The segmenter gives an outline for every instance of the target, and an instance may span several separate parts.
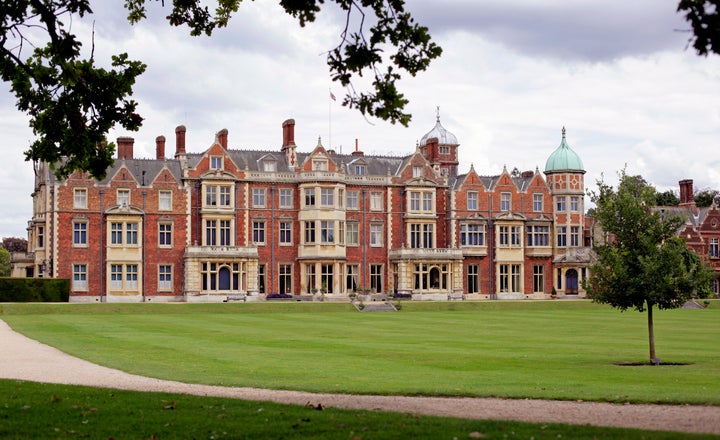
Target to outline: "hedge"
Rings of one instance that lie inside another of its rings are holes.
[[[31,278],[18,278],[2,277],[0,280],[0,302],[68,302],[69,297],[70,279]]]

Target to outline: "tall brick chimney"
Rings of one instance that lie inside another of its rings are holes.
[[[359,142],[357,138],[355,140],[355,150],[350,154],[353,156],[362,156],[364,155],[363,151],[360,151],[359,148]]]
[[[679,196],[680,201],[679,205],[682,206],[691,205],[695,204],[694,200],[693,189],[693,179],[685,179],[680,181],[679,180],[680,198]]]
[[[117,149],[118,159],[133,159],[133,152],[134,138],[130,137],[117,137]]]
[[[185,125],[181,125],[176,127],[175,131],[176,137],[176,151],[175,155],[176,159],[179,155],[185,155],[186,153],[185,141],[186,129]]]
[[[294,134],[295,120],[293,119],[288,119],[282,123],[283,133],[283,142],[282,146],[283,148],[291,146],[295,146],[294,138]]]
[[[156,137],[156,159],[159,160],[165,160],[165,147],[166,139],[163,135]]]
[[[227,149],[228,131],[228,130],[224,128],[217,133],[217,142],[225,149]]]

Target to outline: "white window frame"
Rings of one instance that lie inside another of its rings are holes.
[[[293,208],[294,205],[293,200],[293,190],[289,188],[279,188],[279,206],[282,208]]]
[[[73,207],[76,209],[87,209],[88,192],[87,188],[75,188],[74,191]]]
[[[172,191],[168,190],[160,190],[158,197],[158,210],[163,211],[172,211]]]
[[[170,264],[159,264],[158,267],[158,291],[173,291],[173,266]]]
[[[87,278],[88,274],[87,269],[87,264],[81,263],[73,263],[73,280],[72,287],[73,291],[88,291],[88,282]]]
[[[474,211],[478,209],[478,192],[474,191],[471,191],[467,193],[467,210],[471,210]]]

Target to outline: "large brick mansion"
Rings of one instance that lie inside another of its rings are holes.
[[[47,164],[36,164],[33,217],[28,226],[29,248],[26,276],[71,278],[71,301],[220,301],[236,295],[253,301],[274,293],[319,298],[346,298],[354,294],[383,293],[411,294],[413,299],[549,298],[551,294],[584,297],[581,281],[587,276],[590,254],[585,231],[583,165],[578,155],[567,145],[564,128],[559,147],[549,154],[544,171],[504,171],[498,176],[481,176],[471,167],[467,174],[458,175],[459,141],[439,121],[422,139],[413,154],[403,157],[369,156],[356,148],[351,154],[339,154],[318,144],[309,152],[300,152],[294,141],[295,120],[282,123],[282,146],[270,152],[228,148],[228,130],[220,130],[210,148],[198,153],[186,151],[185,126],[175,128],[175,156],[166,159],[164,136],[156,138],[156,159],[134,159],[132,138],[117,138],[118,158],[101,182],[78,172],[58,182]]]

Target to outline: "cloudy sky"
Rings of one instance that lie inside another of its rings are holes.
[[[344,90],[330,81],[324,54],[339,42],[343,14],[326,6],[316,22],[302,28],[273,1],[244,2],[228,27],[210,37],[190,37],[185,29],[167,26],[161,2],[150,2],[149,19],[136,26],[127,24],[121,2],[94,1],[95,15],[72,23],[73,31],[88,36],[95,20],[95,57],[98,63],[108,63],[112,53],[125,52],[149,66],[134,88],[144,125],[138,133],[111,132],[110,139],[128,135],[135,137],[135,157],[154,157],[155,137],[162,134],[168,138],[167,156],[174,154],[174,128],[181,123],[187,127],[187,151],[201,152],[212,144],[216,131],[228,128],[230,148],[279,149],[282,141],[281,123],[288,118],[296,119],[295,137],[300,151],[311,151],[321,137],[323,146],[349,152],[357,141],[365,153],[404,155],[413,152],[417,141],[434,126],[438,105],[443,126],[456,135],[460,143],[461,173],[473,166],[482,175],[498,174],[502,169],[543,170],[547,158],[560,143],[562,126],[566,126],[568,143],[583,159],[589,188],[602,176],[611,183],[625,166],[630,174],[640,174],[661,190],[676,189],[679,179],[694,178],[696,189],[720,187],[720,56],[700,57],[686,47],[688,36],[683,18],[675,12],[678,0],[593,1],[473,0],[410,0],[408,8],[419,22],[429,27],[434,39],[444,50],[442,57],[432,63],[428,71],[399,83],[414,118],[408,128],[370,119],[339,105]],[[0,236],[26,236],[25,227],[32,213],[33,170],[22,154],[33,138],[25,116],[17,111],[7,85],[0,84],[0,195],[4,203],[0,219]],[[329,101],[330,89],[339,101]]]

